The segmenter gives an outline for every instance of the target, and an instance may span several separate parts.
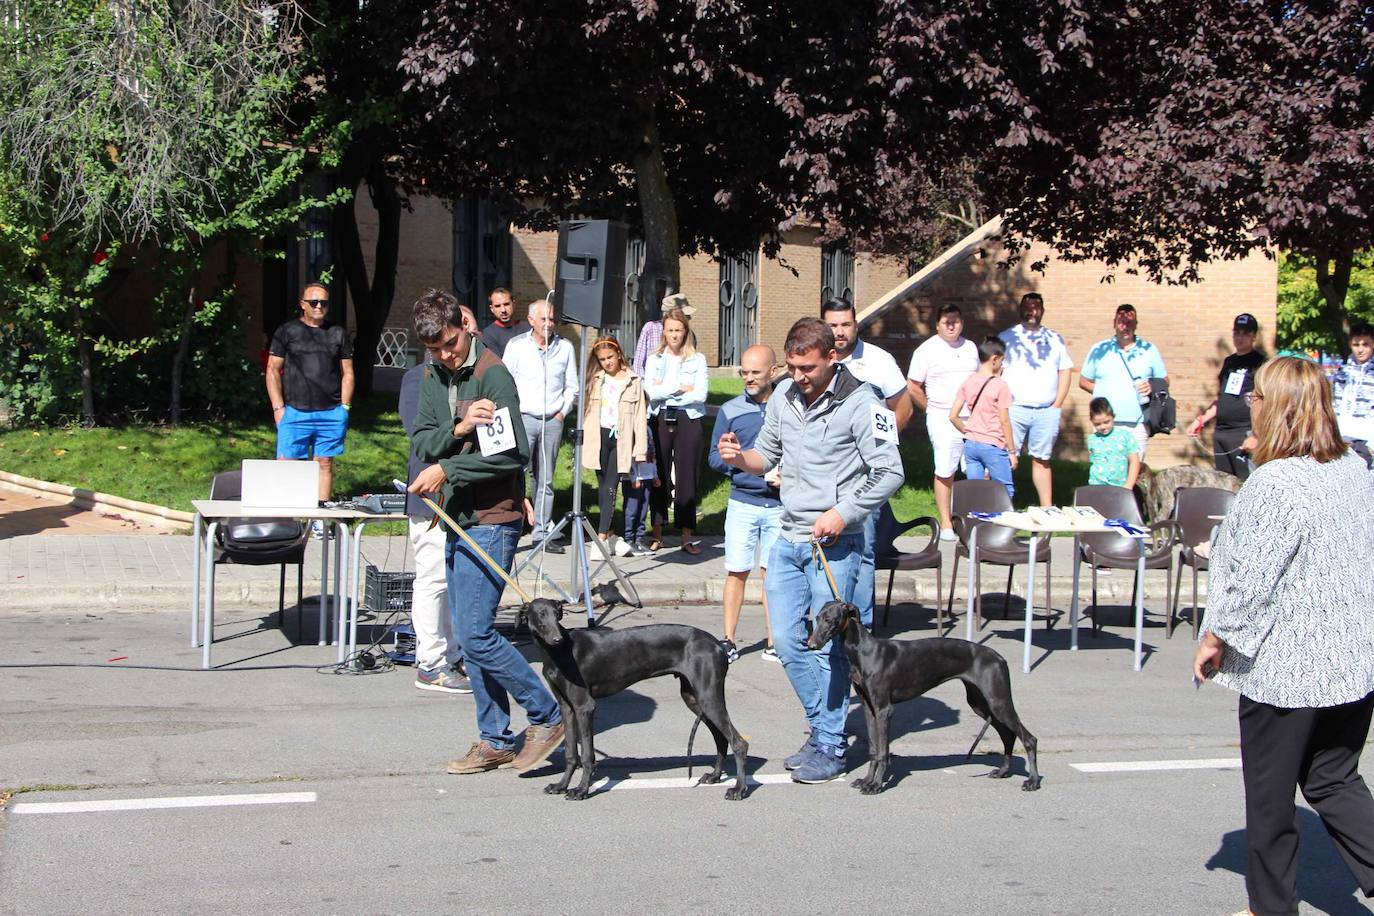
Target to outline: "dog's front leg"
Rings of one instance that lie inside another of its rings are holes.
[[[580,742],[580,754],[582,761],[582,777],[578,787],[569,789],[565,795],[566,800],[583,800],[588,797],[595,765],[593,734],[593,726],[595,703],[589,699],[586,703],[579,707],[573,714],[577,717]]]
[[[869,739],[875,743],[871,749],[872,759],[870,782],[860,790],[865,794],[877,794],[883,791],[890,760],[890,728],[893,708],[890,703],[875,711],[871,719],[871,727],[876,727],[876,734]]]
[[[865,775],[855,779],[851,785],[868,795],[873,782],[878,764],[878,737],[873,708],[867,693],[861,685],[855,684],[856,690],[860,698],[865,720],[868,749],[870,760],[869,767]]]
[[[545,786],[544,791],[549,794],[563,794],[567,792],[573,775],[579,763],[578,742],[578,723],[572,707],[560,693],[558,699],[563,720],[566,725],[565,750],[565,770],[560,780]]]

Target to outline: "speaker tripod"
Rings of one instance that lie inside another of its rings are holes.
[[[517,579],[525,569],[538,561],[537,574],[546,582],[570,605],[580,600],[585,606],[588,627],[597,625],[593,604],[594,592],[608,607],[619,602],[642,608],[640,599],[634,586],[620,568],[583,511],[582,488],[582,452],[585,406],[579,402],[576,406],[576,422],[573,443],[573,507],[533,548],[528,555],[516,568],[514,575]],[[543,561],[547,547],[567,528],[569,534],[571,550],[570,575],[570,589],[566,590],[543,570]],[[578,390],[585,393],[590,328],[583,324],[579,349],[578,374]],[[614,574],[619,592],[609,584],[593,589],[592,580],[608,566]],[[589,571],[588,541],[601,553],[601,562],[594,571]]]

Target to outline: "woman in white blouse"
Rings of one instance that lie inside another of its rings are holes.
[[[656,549],[662,546],[662,526],[666,520],[670,491],[674,510],[674,521],[682,531],[682,550],[696,556],[702,550],[691,540],[696,523],[700,466],[703,447],[702,419],[708,391],[708,376],[705,358],[695,350],[688,317],[681,309],[673,309],[663,315],[663,337],[657,350],[646,363],[644,389],[647,395],[661,484],[652,494],[653,539],[648,547]]]
[[[1374,500],[1374,477],[1341,439],[1332,407],[1330,387],[1319,366],[1307,360],[1282,356],[1259,368],[1250,400],[1256,445],[1255,466],[1213,541],[1206,628],[1193,665],[1196,679],[1209,678],[1240,693],[1239,722],[1245,793],[1248,857],[1246,880],[1250,911],[1261,916],[1297,913],[1295,784],[1319,816],[1366,897],[1374,897],[1374,798],[1358,772],[1374,706],[1374,580],[1367,568],[1374,551],[1374,528],[1366,515]]]
[[[583,402],[584,416],[584,438],[581,458],[584,468],[596,470],[598,475],[599,505],[598,533],[603,541],[609,540],[619,480],[631,472],[634,463],[647,461],[648,430],[645,397],[640,378],[628,367],[621,345],[614,338],[603,338],[596,341],[590,351]]]

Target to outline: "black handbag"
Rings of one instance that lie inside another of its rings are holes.
[[[1177,405],[1169,392],[1167,379],[1150,378],[1151,392],[1148,403],[1143,407],[1144,420],[1148,435],[1170,434],[1177,424]]]
[[[1169,434],[1177,426],[1177,404],[1169,393],[1167,379],[1155,378],[1148,378],[1151,390],[1148,400],[1142,406],[1143,421],[1148,435]],[[1133,382],[1138,380],[1131,370],[1128,362],[1118,349],[1117,353]]]

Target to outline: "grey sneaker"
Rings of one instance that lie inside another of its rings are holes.
[[[794,754],[784,759],[784,768],[789,771],[797,769],[810,760],[813,755],[819,753],[819,748],[814,742],[813,736],[809,735],[802,747]]]
[[[633,544],[630,552],[632,556],[637,557],[653,556],[656,553],[646,545],[643,540],[636,540]]]
[[[843,776],[845,772],[845,764],[843,759],[823,749],[818,749],[804,764],[793,771],[792,778],[794,782],[806,784],[819,784],[832,781]]]
[[[739,660],[739,652],[735,642],[727,638],[720,639],[720,644],[726,651],[728,662],[732,664]]]
[[[449,668],[429,670],[417,668],[415,684],[417,689],[457,694],[472,694],[472,687],[468,678],[453,668]]]

